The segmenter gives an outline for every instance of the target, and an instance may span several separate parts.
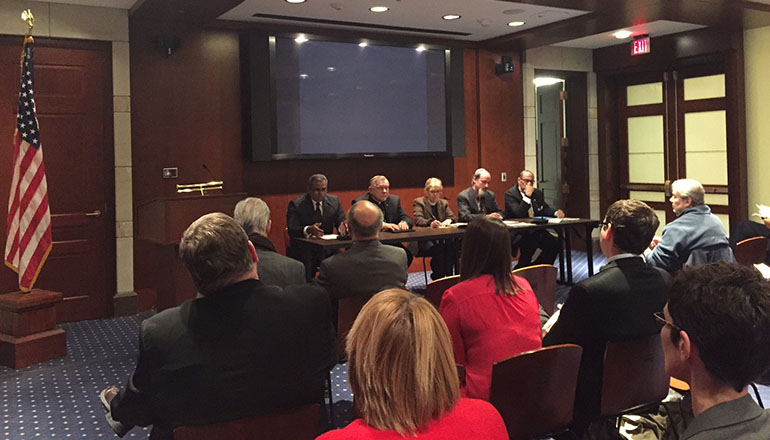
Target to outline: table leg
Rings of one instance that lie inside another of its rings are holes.
[[[594,227],[590,225],[586,225],[586,233],[585,237],[586,243],[586,248],[588,268],[588,273],[589,277],[594,274],[593,259],[593,250],[592,231]]]
[[[572,260],[571,253],[571,228],[564,228],[563,232],[565,236],[566,263],[567,267],[567,284],[572,286],[573,282]]]
[[[563,230],[560,228],[556,228],[559,244],[560,249],[558,254],[559,260],[559,274],[560,280],[563,284],[565,281],[565,269],[564,246],[564,239]]]

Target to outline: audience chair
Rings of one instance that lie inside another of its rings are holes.
[[[206,440],[217,439],[240,440],[271,440],[275,439],[292,440],[313,440],[319,433],[319,404],[313,404],[286,411],[267,414],[253,417],[234,420],[226,422],[195,426],[191,425],[174,428],[173,435],[173,440]]]
[[[427,284],[425,298],[438,310],[444,291],[460,282],[460,275],[453,275],[432,281]]]
[[[664,356],[659,334],[651,335],[625,341],[609,342],[606,348],[603,369],[600,412],[603,418],[617,418],[616,422],[622,414],[640,410],[659,404],[668,394],[670,380],[665,371]]]
[[[554,313],[555,301],[555,294],[557,275],[558,269],[552,265],[541,264],[514,270],[512,274],[526,279],[530,284],[537,298],[539,303],[550,316]]]
[[[522,440],[536,438],[565,431],[573,420],[575,393],[580,362],[583,349],[579,345],[563,344],[526,352],[498,362],[493,365],[490,393],[490,402],[500,413],[507,428],[510,440]]]
[[[353,323],[361,309],[371,297],[372,295],[357,296],[339,299],[337,327],[337,340],[338,354],[340,362],[344,362],[346,357],[345,354],[345,342],[347,335],[351,328]]]
[[[746,239],[741,241],[736,244],[734,255],[737,262],[745,266],[749,266],[764,262],[767,251],[768,243],[768,238],[760,236]]]

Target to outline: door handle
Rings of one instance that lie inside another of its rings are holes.
[[[89,217],[99,217],[103,214],[102,213],[99,209],[95,210],[95,211],[84,214]]]

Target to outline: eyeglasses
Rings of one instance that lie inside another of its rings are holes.
[[[660,326],[662,328],[666,325],[668,325],[679,333],[679,332],[683,331],[681,328],[671,322],[666,320],[664,316],[661,312],[656,312],[652,314],[656,320],[656,321]]]
[[[600,228],[604,229],[608,228],[611,224],[616,229],[625,227],[622,225],[613,224],[610,222],[605,220],[599,223]]]

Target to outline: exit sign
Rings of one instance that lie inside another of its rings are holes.
[[[646,54],[650,53],[650,40],[649,35],[645,37],[636,39],[632,41],[631,51],[631,55],[637,55]]]

